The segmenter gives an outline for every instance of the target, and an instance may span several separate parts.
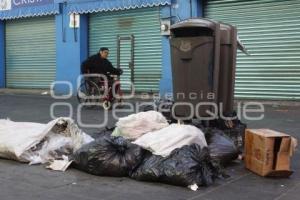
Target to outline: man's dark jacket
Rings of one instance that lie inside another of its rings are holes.
[[[109,73],[113,75],[118,75],[120,74],[120,70],[113,67],[111,63],[108,59],[101,58],[100,54],[96,54],[90,57],[81,64],[81,73],[84,74],[89,72],[90,73],[103,74],[107,74]]]

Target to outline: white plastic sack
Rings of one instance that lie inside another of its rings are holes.
[[[165,117],[160,113],[156,111],[148,111],[146,112],[141,112],[136,114],[132,114],[126,117],[120,118],[116,125],[117,126],[116,130],[113,135],[116,136],[122,136],[127,139],[136,139],[143,135],[144,134],[152,131],[159,130],[168,126],[169,125]]]
[[[201,149],[207,145],[204,134],[201,130],[191,125],[187,125],[171,124],[170,126],[154,132],[150,132],[142,136],[133,142],[133,143],[138,145],[152,152],[153,154],[158,155],[165,157],[169,155],[174,149],[179,148],[186,145],[197,144],[201,146]]]
[[[15,122],[8,120],[0,120],[0,157],[15,160],[22,162],[26,162],[31,164],[35,164],[52,162],[57,159],[59,160],[68,155],[74,152],[83,145],[92,141],[93,139],[80,130],[71,118],[59,118],[46,124],[33,123],[25,122]]]

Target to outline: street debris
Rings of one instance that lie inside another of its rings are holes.
[[[199,129],[193,126],[189,125],[184,125],[172,124],[167,127],[157,131],[147,133],[136,140],[133,143],[138,145],[150,151],[155,155],[160,155],[164,157],[168,156],[174,149],[179,148],[186,145],[197,144],[202,148],[207,146],[207,144],[203,132]]]
[[[15,122],[8,120],[0,120],[0,157],[14,160],[31,164],[49,164],[49,168],[53,167],[52,162],[59,160],[64,160],[66,166],[70,162],[63,156],[69,156],[83,145],[91,142],[93,139],[80,130],[71,118],[59,118],[46,124],[33,123],[25,122]],[[63,170],[66,167],[62,167]],[[55,167],[56,171],[57,167]]]
[[[46,168],[51,169],[55,171],[66,171],[69,166],[71,165],[72,161],[69,160],[69,158],[63,155],[62,158],[62,160],[54,160],[49,164],[51,165],[46,166]]]
[[[237,147],[232,140],[221,131],[222,130],[216,129],[208,129],[205,135],[207,141],[210,154],[211,158],[218,161],[222,166],[226,166],[227,165],[233,160],[237,159],[239,155],[239,152]]]
[[[141,112],[136,114],[132,114],[126,117],[120,118],[118,122],[116,123],[116,127],[117,127],[113,133],[113,136],[123,136],[124,138],[133,140],[138,138],[144,134],[149,132],[152,131],[159,130],[168,126],[169,125],[166,119],[161,113],[154,111],[149,111],[147,112]]]
[[[109,176],[120,177],[129,176],[132,170],[142,162],[145,151],[140,147],[134,144],[122,137],[113,137],[109,135],[105,134],[98,138],[94,141],[84,146],[74,153],[71,159],[74,160],[75,167],[79,169],[94,175],[105,176]]]
[[[293,172],[290,168],[290,158],[293,154],[297,145],[296,139],[287,134],[275,131],[268,129],[249,129],[246,131],[245,146],[245,167],[257,174],[262,176],[285,177],[289,177]]]
[[[215,166],[210,157],[208,149],[206,147],[202,148],[196,144],[188,145],[179,148],[174,150],[168,157],[164,158],[160,156],[154,155],[149,154],[144,160],[144,161],[131,176],[133,178],[140,181],[146,181],[167,183],[168,184],[187,187],[195,184],[198,186],[208,186],[213,184],[214,179],[220,175],[219,168]]]
[[[0,157],[19,161],[31,164],[46,164],[48,169],[63,171],[72,166],[78,169],[94,175],[118,177],[128,177],[140,181],[159,182],[172,185],[183,186],[195,191],[201,186],[208,186],[213,184],[215,179],[228,177],[224,170],[231,162],[241,157],[245,140],[245,164],[248,169],[262,176],[289,177],[292,173],[290,166],[290,158],[294,152],[297,145],[297,140],[289,135],[266,129],[248,129],[244,140],[246,125],[239,121],[234,113],[229,114],[235,118],[224,120],[219,119],[210,121],[193,120],[183,124],[173,123],[169,124],[165,117],[157,111],[152,110],[135,114],[122,118],[117,122],[116,127],[108,128],[96,134],[94,139],[79,129],[71,118],[59,118],[46,124],[23,122],[15,122],[8,120],[0,120]]]
[[[227,118],[224,119],[220,118],[212,121],[210,125],[210,127],[213,127],[222,130],[224,133],[226,135],[232,140],[240,152],[241,153],[243,152],[244,148],[244,140],[245,136],[246,124],[242,123],[237,116],[238,115],[234,112],[231,113],[227,113],[227,114],[223,116]]]
[[[194,184],[187,187],[193,191],[197,191],[199,187],[198,186],[197,184]]]

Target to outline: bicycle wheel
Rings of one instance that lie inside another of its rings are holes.
[[[80,86],[78,89],[77,94],[77,98],[79,103],[91,103],[91,104],[100,102],[101,89],[100,91],[100,89],[95,82],[89,80],[85,80]],[[92,106],[94,105],[90,105],[91,107]],[[89,106],[89,105],[85,105],[88,106]]]

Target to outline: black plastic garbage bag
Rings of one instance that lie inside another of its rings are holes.
[[[72,158],[74,161],[74,167],[76,168],[94,175],[105,176],[124,177],[129,175],[134,168],[142,162],[144,155],[145,150],[121,137],[113,137],[106,135],[104,135],[96,140],[84,146],[76,152],[74,154]]]
[[[116,127],[105,127],[105,129],[98,131],[100,132],[95,132],[89,135],[95,139],[106,136],[110,136],[115,128]]]
[[[225,166],[227,165],[232,161],[238,158],[239,152],[238,148],[237,147],[231,139],[227,136],[220,130],[216,129],[210,129],[212,130],[208,130],[205,134],[205,136],[207,143],[211,158],[215,160],[220,163],[220,165],[224,167]]]
[[[226,113],[223,115],[227,118],[221,118],[221,117],[215,120],[210,121],[209,123],[209,127],[214,128],[220,129],[220,130],[224,131],[225,134],[232,139],[235,145],[236,145],[240,152],[243,152],[246,124],[243,124],[239,119],[235,111],[231,113]]]
[[[199,186],[204,186],[211,185],[215,178],[219,176],[218,168],[214,166],[209,155],[208,149],[206,148],[201,149],[200,145],[195,144],[187,146],[183,146],[182,148],[176,149],[171,153],[168,157],[164,158],[160,156],[152,155],[148,155],[144,160],[142,164],[132,173],[131,177],[137,180],[143,181],[160,182],[180,186],[187,186],[195,184]]]
[[[238,117],[236,112],[232,112],[230,113],[224,113],[222,117],[220,117],[212,122],[211,123],[211,127],[214,127],[223,130],[230,129],[234,128],[237,124],[241,123]]]
[[[235,125],[233,128],[227,129],[224,130],[224,133],[233,140],[234,143],[237,147],[240,153],[243,152],[244,148],[245,132],[247,125],[240,122],[236,124]]]

